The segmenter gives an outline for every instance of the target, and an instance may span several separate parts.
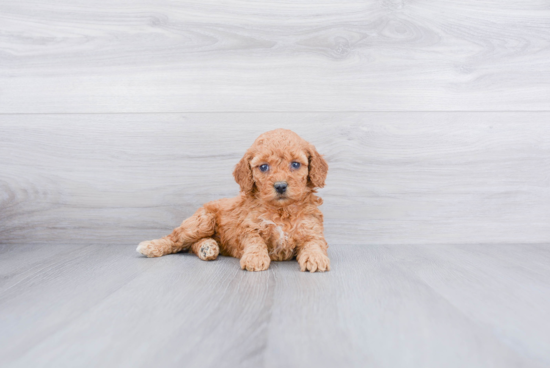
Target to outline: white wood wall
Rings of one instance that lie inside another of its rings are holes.
[[[320,192],[325,200],[326,234],[330,244],[550,243],[550,2],[541,0],[389,1],[285,1],[269,2],[233,1],[74,0],[46,1],[4,0],[0,2],[0,243],[83,243],[128,244],[166,234],[205,201],[238,194],[231,173],[235,164],[259,133],[279,127],[292,129],[316,145],[330,163],[327,187]]]

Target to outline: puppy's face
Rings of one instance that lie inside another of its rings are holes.
[[[314,147],[290,130],[278,129],[263,134],[257,139],[237,165],[234,172],[234,176],[242,191],[247,194],[251,194],[263,201],[278,206],[284,206],[302,200],[306,194],[316,187],[323,187],[328,168],[326,161],[318,154]]]
[[[309,160],[305,152],[298,147],[282,147],[278,149],[259,150],[250,162],[254,182],[258,192],[258,196],[264,201],[282,205],[301,200],[307,191],[308,169]]]

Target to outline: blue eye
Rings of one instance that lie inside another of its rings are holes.
[[[302,165],[298,162],[292,162],[291,166],[292,166],[293,169],[299,169],[301,166]]]
[[[264,164],[259,167],[260,169],[260,171],[264,172],[268,171],[269,167],[269,165],[265,164]]]

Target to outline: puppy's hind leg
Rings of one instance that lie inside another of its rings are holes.
[[[181,225],[173,230],[171,234],[160,239],[141,242],[138,246],[136,250],[140,253],[148,257],[157,257],[186,250],[194,243],[203,238],[210,237],[214,234],[215,228],[215,216],[201,207],[194,215],[183,221]]]
[[[205,261],[215,260],[219,254],[219,246],[216,240],[212,238],[204,238],[192,244],[191,251],[197,255],[201,259]]]

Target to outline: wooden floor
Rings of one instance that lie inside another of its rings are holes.
[[[20,245],[0,247],[0,365],[6,367],[378,367],[548,367],[550,363],[550,249],[543,245],[440,245],[428,246],[334,245],[328,250],[332,260],[332,271],[324,274],[301,273],[296,262],[274,263],[268,271],[257,273],[240,271],[237,259],[223,257],[213,262],[205,262],[190,254],[177,254],[150,260],[136,253],[134,245],[90,246],[65,245],[42,247]]]

